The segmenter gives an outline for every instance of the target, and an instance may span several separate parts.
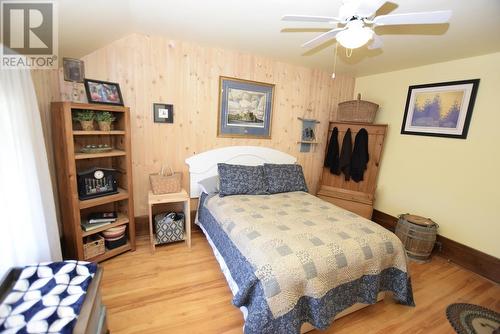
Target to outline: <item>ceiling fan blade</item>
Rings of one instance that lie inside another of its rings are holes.
[[[372,36],[372,42],[368,45],[368,49],[371,50],[380,48],[383,46],[383,42],[382,38],[378,35],[374,33]]]
[[[347,29],[345,28],[337,28],[329,31],[320,35],[309,41],[303,44],[302,47],[304,47],[311,48],[319,45],[327,41],[328,40],[335,38],[336,35],[341,31]]]
[[[282,17],[282,21],[291,21],[312,22],[340,22],[341,20],[340,18],[334,17],[317,16],[297,15],[286,15]]]
[[[374,15],[375,13],[387,0],[361,0],[358,6],[355,10],[356,14],[357,15],[361,17],[370,17]]]
[[[447,10],[443,11],[426,12],[416,13],[408,13],[402,14],[384,15],[378,16],[373,19],[374,26],[400,25],[411,24],[438,24],[445,23],[449,22],[452,14],[452,10]]]

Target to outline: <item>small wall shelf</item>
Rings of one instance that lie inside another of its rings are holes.
[[[311,145],[318,144],[316,140],[316,136],[315,129],[316,125],[320,123],[318,120],[312,119],[307,119],[300,117],[296,118],[302,122],[301,140],[297,141],[297,144],[300,144],[300,152],[310,152],[311,148]]]

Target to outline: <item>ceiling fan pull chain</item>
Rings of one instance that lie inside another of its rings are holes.
[[[346,57],[349,58],[352,56],[353,50],[354,49],[346,49]]]
[[[335,44],[334,57],[334,63],[333,68],[332,79],[335,79],[336,74],[336,70],[337,56],[338,43]]]

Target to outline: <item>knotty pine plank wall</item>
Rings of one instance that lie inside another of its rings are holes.
[[[284,63],[265,57],[216,48],[206,47],[191,43],[171,40],[163,37],[132,34],[82,58],[85,62],[86,77],[120,83],[125,104],[131,108],[132,154],[135,208],[136,216],[147,215],[147,195],[149,188],[148,175],[159,171],[163,164],[172,166],[174,170],[183,172],[184,187],[188,187],[188,169],[184,162],[187,157],[213,148],[234,145],[260,145],[274,148],[296,156],[304,171],[311,193],[315,193],[322,167],[328,121],[336,117],[337,103],[353,98],[354,77],[338,76],[335,80],[331,80],[331,73]],[[217,138],[217,119],[219,80],[220,75],[276,84],[272,127],[272,140]],[[320,120],[317,136],[320,144],[309,153],[300,153],[298,143],[301,133],[301,123],[296,117],[314,118]],[[174,124],[158,124],[153,122],[152,104],[156,102],[174,104]]]
[[[55,164],[53,152],[52,137],[52,130],[50,120],[50,106],[51,102],[60,100],[59,78],[58,70],[32,70],[31,73],[32,79],[37,97],[37,102],[39,110],[44,137],[51,179],[57,218],[59,223],[60,223],[57,183],[55,168]]]

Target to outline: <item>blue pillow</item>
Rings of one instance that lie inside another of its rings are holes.
[[[255,195],[268,194],[266,180],[264,174],[264,170],[263,166],[254,166],[234,165],[222,163],[218,163],[218,170],[220,183],[219,196],[236,195],[244,194],[251,195]]]
[[[272,194],[277,193],[299,191],[307,192],[308,190],[303,173],[302,167],[297,164],[263,164],[264,172],[268,186],[268,192]]]

